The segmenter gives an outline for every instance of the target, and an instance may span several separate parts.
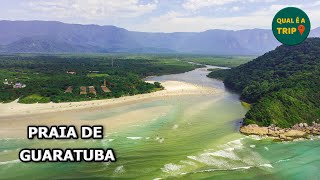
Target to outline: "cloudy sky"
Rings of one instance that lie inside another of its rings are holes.
[[[51,20],[71,23],[109,25],[113,25],[136,31],[159,32],[195,32],[204,31],[210,29],[229,29],[234,30],[256,28],[271,28],[271,23],[274,15],[281,9],[288,6],[298,7],[304,10],[309,16],[311,20],[312,28],[320,27],[320,0],[0,0],[0,20]]]

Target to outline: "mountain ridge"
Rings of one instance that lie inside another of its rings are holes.
[[[137,52],[148,53],[182,53],[201,54],[224,55],[259,55],[271,50],[280,45],[280,44],[274,37],[271,30],[261,29],[228,30],[214,29],[201,32],[175,32],[171,33],[151,32],[143,32],[131,31],[111,25],[105,25],[103,26],[91,24],[87,25],[79,24],[68,24],[56,21],[10,21],[2,20],[0,23],[0,53],[76,53],[80,52],[89,53],[105,53],[114,52],[133,53]],[[316,36],[320,30],[318,27],[312,35]],[[37,47],[32,48],[32,44],[37,44]],[[45,49],[49,46],[52,48]]]

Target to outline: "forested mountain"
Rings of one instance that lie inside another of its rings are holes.
[[[0,21],[0,53],[8,53],[27,52],[34,53],[89,52],[93,53],[114,52],[149,53],[186,53],[228,55],[251,55],[262,54],[273,49],[279,44],[273,35],[271,30],[256,29],[235,31],[225,30],[209,30],[204,32],[194,33],[186,33],[182,32],[172,33],[157,33],[135,32],[113,26],[83,25],[75,24],[67,24],[59,22],[41,21]]]
[[[306,122],[310,124],[314,121],[320,120],[320,38],[310,38],[300,45],[292,46],[287,46],[283,45],[259,57],[252,61],[228,71],[215,71],[210,74],[211,77],[224,77],[224,82],[227,87],[241,93],[241,99],[254,105],[252,107],[246,115],[244,122],[246,124],[255,123],[259,125],[266,126],[273,124],[282,127],[288,127],[300,122]]]

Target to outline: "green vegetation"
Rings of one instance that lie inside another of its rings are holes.
[[[50,98],[48,97],[43,97],[39,95],[35,94],[33,94],[28,96],[27,96],[19,100],[20,103],[30,104],[35,103],[46,103],[50,102]]]
[[[252,56],[199,56],[193,56],[189,55],[191,56],[183,56],[178,58],[182,60],[183,61],[188,61],[196,63],[204,64],[209,65],[227,67],[231,67],[229,68],[240,66],[238,65],[244,64],[250,61],[256,57]]]
[[[249,109],[251,108],[251,104],[247,103],[248,102],[241,101],[241,105],[246,108]]]
[[[110,75],[106,74],[102,74],[94,73],[91,73],[87,74],[87,77],[93,78],[96,77],[105,77]]]
[[[227,70],[222,70],[217,68],[215,69],[209,69],[207,70],[212,71],[206,76],[210,78],[215,78],[220,80],[224,80],[229,71]]]
[[[227,87],[241,93],[241,99],[245,101],[254,104],[246,115],[244,120],[245,124],[255,123],[259,125],[266,126],[273,124],[282,127],[289,127],[300,122],[305,122],[309,124],[320,119],[320,38],[312,38],[299,45],[293,46],[281,46],[270,52],[248,63],[232,69],[216,71],[210,73],[210,77],[224,78],[224,82]]]
[[[19,102],[23,103],[27,103],[66,102],[101,99],[152,92],[163,88],[160,83],[151,84],[140,79],[148,76],[168,74],[180,73],[192,70],[199,66],[183,62],[171,57],[150,55],[143,56],[123,55],[105,55],[101,54],[93,55],[41,55],[22,54],[18,55],[0,55],[0,102],[10,102],[19,98]],[[80,86],[87,86],[87,94],[80,95]],[[104,92],[101,87],[104,83],[105,79],[107,87],[112,92]],[[12,88],[17,82],[27,86],[22,88]],[[94,86],[96,93],[89,93],[88,86]],[[71,86],[70,92],[64,92]]]

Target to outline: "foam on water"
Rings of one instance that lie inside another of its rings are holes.
[[[114,171],[115,174],[121,174],[125,172],[125,170],[123,164],[122,166],[118,166]]]
[[[290,161],[292,159],[288,158],[290,159],[282,159],[275,162],[275,164],[283,162]]]
[[[196,163],[191,161],[183,160],[182,160],[179,162],[193,166],[196,166]]]
[[[138,140],[144,138],[142,137],[126,137],[127,139]]]
[[[176,124],[171,128],[175,130],[176,129],[180,126]]]
[[[242,170],[246,170],[256,167],[265,167],[272,168],[274,167],[270,164],[261,164],[263,165],[255,166],[244,166],[238,167],[227,169],[205,169],[205,170],[190,172],[188,173],[184,172],[180,174],[183,175],[184,175],[192,173],[194,174],[199,173],[211,172],[218,171],[231,171]]]
[[[253,151],[252,145],[249,147],[245,147],[242,141],[245,138],[241,138],[227,143],[219,146],[215,149],[209,149],[204,152],[197,155],[190,155],[186,157],[190,160],[181,160],[180,164],[176,164],[170,163],[163,166],[162,171],[170,174],[171,175],[178,175],[176,174],[182,175],[190,173],[218,171],[239,170],[239,169],[246,170],[254,167],[261,168],[261,167],[266,168],[273,168],[273,166],[267,161],[262,158],[258,153]],[[212,167],[209,169],[198,171],[196,169],[202,168],[208,166]],[[194,169],[194,171],[190,171],[190,169]]]
[[[265,167],[272,168],[274,167],[270,164],[263,164],[261,165],[259,166],[261,167]]]
[[[0,162],[0,165],[3,165],[15,163],[19,163],[21,161],[19,159],[8,161]]]
[[[163,168],[161,168],[162,171],[166,173],[168,173],[172,175],[180,174],[180,170],[184,167],[186,166],[174,164],[172,163],[168,163],[170,164],[165,164]]]
[[[259,140],[257,141],[264,139],[264,138],[258,135],[250,135],[246,137],[254,140]]]
[[[226,158],[228,158],[234,160],[240,160],[240,159],[234,152],[235,149],[233,148],[228,148],[226,149],[217,151],[212,153],[208,153],[208,155],[221,157]]]

